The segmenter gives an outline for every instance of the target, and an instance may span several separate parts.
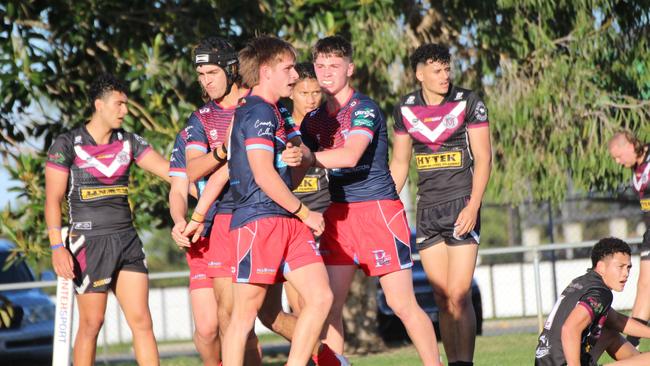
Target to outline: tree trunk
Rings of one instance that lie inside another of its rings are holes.
[[[377,279],[373,277],[366,277],[364,273],[360,270],[356,273],[351,285],[346,304],[343,310],[343,318],[345,337],[345,347],[346,353],[365,354],[379,352],[385,349],[385,345],[383,341],[379,336],[377,330],[377,303],[376,299],[377,287]]]

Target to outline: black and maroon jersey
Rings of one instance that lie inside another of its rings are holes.
[[[230,185],[235,205],[230,226],[231,230],[238,228],[250,222],[267,217],[282,216],[291,218],[292,214],[272,200],[256,183],[248,160],[247,151],[254,150],[264,150],[273,153],[275,169],[288,188],[292,183],[290,169],[281,157],[282,152],[286,147],[287,141],[300,134],[292,119],[291,115],[285,107],[269,103],[259,96],[249,96],[240,100],[240,105],[235,112],[229,147],[229,154],[228,167],[230,171]]]
[[[412,137],[418,175],[418,192],[417,201],[420,208],[428,207],[470,195],[472,189],[473,161],[467,133],[468,128],[488,127],[488,112],[484,104],[473,91],[452,86],[440,105],[426,105],[421,89],[406,95],[396,107],[394,111],[394,134],[408,134]]]
[[[102,235],[132,228],[132,216],[128,200],[129,172],[133,161],[137,161],[146,155],[151,149],[148,143],[140,136],[120,129],[113,131],[108,144],[98,146],[84,125],[59,136],[49,149],[46,166],[69,173],[67,192],[67,199],[69,207],[69,222],[71,230],[82,231],[84,235]]]
[[[647,227],[650,228],[650,162],[650,145],[647,145],[647,149],[646,154],[642,163],[636,165],[633,169],[632,183],[634,188],[639,195],[641,209],[643,212]]]
[[[330,203],[330,195],[328,185],[329,180],[325,169],[313,167],[308,170],[300,184],[294,188],[293,193],[311,210],[323,213]]]
[[[592,270],[588,270],[586,274],[574,279],[568,287],[564,290],[554,306],[546,321],[538,340],[538,345],[536,349],[536,356],[535,365],[542,366],[556,366],[567,365],[563,350],[561,338],[562,327],[570,313],[578,306],[584,307],[591,316],[591,322],[583,331],[581,337],[581,365],[587,366],[596,365],[596,360],[591,359],[590,352],[600,336],[613,300],[613,293],[605,284],[601,276]]]
[[[227,139],[227,130],[232,120],[234,114],[235,108],[227,108],[223,107],[214,101],[211,101],[191,114],[188,120],[186,129],[187,137],[187,141],[186,150],[193,149],[206,153],[213,150]],[[231,213],[233,208],[233,200],[227,184],[217,199],[217,213]],[[206,183],[210,175],[201,180],[197,181],[199,192],[203,192]]]
[[[318,108],[306,115],[301,125],[302,140],[313,151],[321,151],[335,149],[343,147],[348,136],[358,134],[368,137],[370,142],[356,166],[352,168],[334,169],[329,169],[329,186],[332,202],[361,202],[377,200],[393,200],[398,199],[394,182],[391,177],[388,165],[388,143],[386,122],[383,114],[375,102],[368,97],[355,91],[347,102],[334,114],[328,113],[325,102]]]

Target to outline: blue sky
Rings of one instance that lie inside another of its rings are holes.
[[[0,209],[4,208],[7,202],[16,198],[17,194],[12,192],[8,192],[9,187],[15,186],[17,182],[9,181],[10,177],[6,170],[0,165]]]

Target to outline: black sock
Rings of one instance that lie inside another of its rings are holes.
[[[473,362],[463,361],[456,361],[448,364],[448,366],[473,366]]]

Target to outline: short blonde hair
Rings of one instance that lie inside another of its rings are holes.
[[[614,142],[615,142],[622,138],[623,139],[634,146],[634,150],[637,157],[642,157],[644,153],[645,144],[631,131],[627,129],[621,129],[614,134],[609,141],[608,146],[612,146]]]
[[[239,53],[239,60],[240,66],[239,71],[243,84],[251,88],[259,84],[260,70],[261,66],[274,66],[281,61],[283,55],[289,55],[295,59],[297,54],[295,48],[289,43],[276,37],[268,36],[260,36],[249,41],[243,49]]]

